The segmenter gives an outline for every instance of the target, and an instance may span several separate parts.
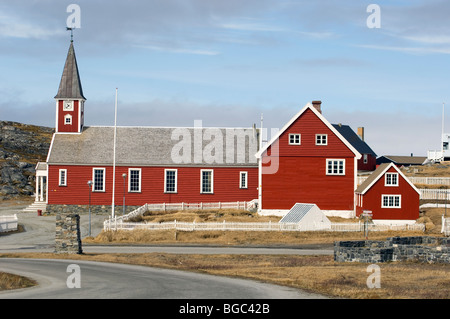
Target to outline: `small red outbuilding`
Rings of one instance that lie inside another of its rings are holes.
[[[356,213],[359,217],[363,211],[367,210],[372,212],[372,219],[376,222],[397,222],[404,221],[413,222],[419,218],[419,208],[420,192],[398,168],[394,163],[387,163],[379,166],[355,191],[356,201]]]

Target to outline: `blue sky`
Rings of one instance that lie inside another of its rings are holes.
[[[86,125],[113,125],[115,88],[119,91],[118,125],[170,126],[194,126],[194,120],[201,119],[204,126],[247,127],[259,123],[262,112],[266,128],[280,128],[307,103],[313,100],[322,100],[323,115],[332,123],[348,124],[355,130],[364,125],[366,140],[378,155],[426,155],[427,149],[439,149],[443,103],[450,105],[449,91],[450,81],[450,2],[435,0],[379,1],[329,0],[306,1],[300,0],[196,0],[126,1],[72,0],[12,1],[0,0],[0,119],[54,127],[55,103],[53,98],[56,94],[70,41],[70,33],[65,30],[68,17],[72,14],[66,10],[71,3],[80,7],[80,28],[74,30],[74,42],[86,103]],[[372,2],[380,7],[380,28],[369,28],[367,8]],[[450,130],[450,109],[444,125]]]

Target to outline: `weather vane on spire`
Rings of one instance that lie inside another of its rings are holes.
[[[75,28],[67,27],[66,26],[66,30],[69,31],[70,29],[71,33],[71,42],[73,42],[73,29]]]

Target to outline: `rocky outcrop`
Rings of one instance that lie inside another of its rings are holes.
[[[35,190],[35,167],[38,161],[45,161],[50,145],[52,135],[54,131],[52,128],[23,124],[15,122],[4,121],[0,121],[0,200],[4,200],[21,196],[30,196],[34,194]]]

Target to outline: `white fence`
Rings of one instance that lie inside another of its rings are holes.
[[[450,177],[428,177],[408,176],[407,178],[414,184],[436,185],[446,185],[450,186]],[[365,175],[361,176],[358,176],[358,185],[359,185],[367,179],[370,175]]]
[[[0,232],[4,232],[13,231],[17,230],[18,226],[18,220],[17,215],[0,215]]]
[[[420,199],[437,200],[450,200],[450,190],[444,189],[419,189],[420,193],[421,193],[420,198]]]
[[[191,231],[280,231],[303,231],[312,229],[315,225],[302,225],[298,223],[282,223],[262,222],[256,223],[234,222],[206,222],[202,223],[190,222],[177,222],[179,221],[156,223],[133,223],[125,222],[120,218],[111,218],[104,221],[104,230],[107,231],[143,229],[144,230],[168,230]],[[315,227],[316,231],[348,232],[363,231],[364,227],[364,223],[332,223],[330,229],[324,229],[319,227]],[[422,231],[425,229],[423,224],[401,225],[381,225],[369,224],[369,231],[409,230]]]

